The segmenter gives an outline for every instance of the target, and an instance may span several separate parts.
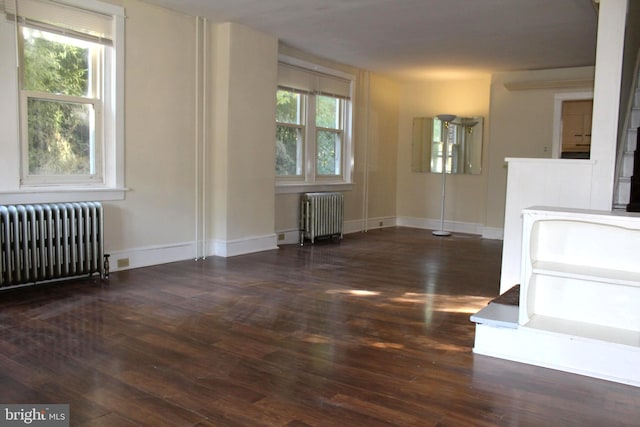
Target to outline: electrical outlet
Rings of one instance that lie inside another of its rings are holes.
[[[129,267],[129,266],[130,265],[129,258],[120,258],[122,259],[117,259],[117,266],[118,268],[122,268]]]
[[[380,227],[384,226],[383,225],[383,221],[380,221],[379,224]]]
[[[280,241],[286,240],[285,239],[285,234],[283,233],[279,233],[277,236],[277,240]]]

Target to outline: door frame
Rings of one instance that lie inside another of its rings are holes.
[[[556,93],[554,96],[553,129],[552,143],[551,158],[561,158],[562,144],[562,105],[564,101],[589,100],[593,100],[594,95],[593,91],[582,91],[578,92],[568,92]]]

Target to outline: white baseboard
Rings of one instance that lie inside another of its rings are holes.
[[[153,246],[116,251],[104,251],[110,255],[109,262],[109,271],[118,271],[149,266],[185,260],[191,258],[195,258],[195,243],[191,242],[186,242],[169,245]],[[120,260],[121,267],[118,266]]]
[[[397,223],[396,217],[377,217],[375,218],[370,218],[366,221],[366,225],[364,220],[346,221],[345,220],[344,229],[345,234],[360,232],[367,230],[379,229],[383,228],[392,227],[396,227]]]
[[[300,239],[300,231],[297,229],[290,229],[288,230],[281,230],[277,231],[278,239],[278,244],[298,244]],[[378,217],[380,218],[369,219],[367,222],[367,230],[377,229],[396,226],[396,217]],[[366,228],[363,220],[355,220],[353,221],[345,221],[343,227],[343,233],[346,234],[361,232]]]
[[[278,249],[277,242],[277,234],[269,234],[271,235],[257,236],[247,238],[231,240],[214,240],[209,246],[208,254],[215,256],[228,257],[264,251]]]
[[[488,239],[503,240],[504,235],[504,231],[503,228],[491,227],[483,227],[482,237]]]
[[[440,220],[409,217],[378,217],[368,219],[365,224],[365,220],[359,220],[345,221],[343,229],[344,234],[354,233],[369,230],[398,226],[432,230],[440,229]],[[485,227],[481,224],[460,222],[456,221],[445,221],[445,229],[454,232],[480,235],[484,238],[501,240],[503,237],[503,228]],[[299,229],[277,230],[278,240],[277,244],[292,244],[299,243]]]
[[[440,230],[441,220],[410,217],[397,217],[397,225],[415,228],[434,230]],[[462,233],[481,235],[483,234],[483,224],[471,223],[456,221],[444,221],[444,229],[447,231]]]
[[[196,244],[192,242],[184,242],[174,244],[153,246],[106,252],[110,254],[110,271],[118,271],[191,259],[196,257]],[[299,229],[294,229],[277,231],[277,234],[273,234],[226,241],[222,240],[217,240],[207,243],[207,256],[229,257],[251,253],[277,249],[279,244],[299,244]],[[367,219],[366,229],[370,230],[398,226],[426,229],[439,229],[439,221],[418,218],[404,217],[379,217]],[[497,228],[483,227],[478,224],[474,224],[446,221],[445,228],[450,231],[482,235],[484,238],[497,239],[502,239],[502,229]],[[361,232],[365,230],[365,224],[363,220],[345,221],[344,228],[344,234]],[[118,267],[118,260],[121,260],[122,266]]]
[[[153,246],[116,251],[104,251],[109,254],[110,272],[119,271],[192,259],[196,258],[196,245],[193,241],[176,244]],[[228,257],[250,253],[278,249],[276,242],[277,236],[274,234],[270,235],[227,241],[217,240],[207,245],[207,256],[215,256]],[[119,259],[122,266],[118,267]]]

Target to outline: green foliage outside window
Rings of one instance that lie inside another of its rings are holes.
[[[317,164],[316,166],[318,175],[336,175],[339,171],[339,159],[341,146],[340,133],[327,130],[322,130],[317,132]],[[336,98],[327,96],[317,96],[316,101],[316,126],[331,129],[340,129],[340,100]]]
[[[28,170],[30,175],[86,175],[92,173],[91,156],[91,118],[94,110],[90,104],[48,98],[44,95],[30,94],[27,104]],[[35,30],[23,27],[23,89],[41,93],[85,97],[90,95],[89,68],[90,48],[80,47],[69,39],[54,36]]]
[[[301,174],[302,166],[298,162],[302,162],[303,138],[303,105],[305,101],[305,96],[291,91],[278,90],[276,100],[276,119],[278,123],[276,127],[276,176],[294,176]],[[315,125],[319,129],[316,133],[316,175],[332,176],[340,173],[340,163],[342,144],[341,108],[343,101],[335,97],[315,95],[316,105]]]
[[[298,151],[302,149],[302,136],[299,127],[281,125],[276,125],[276,176],[293,176],[298,174],[299,170],[297,162],[298,156]],[[276,121],[280,123],[285,123],[295,125],[301,125],[301,94],[283,90],[277,90],[276,115]]]

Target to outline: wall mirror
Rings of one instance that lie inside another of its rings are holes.
[[[471,117],[456,117],[450,124],[448,133],[443,122],[436,117],[418,117],[413,119],[412,144],[412,172],[422,172],[441,173],[443,163],[442,155],[446,152],[445,162],[447,173],[462,174],[481,174],[483,124],[483,117],[479,116]]]

